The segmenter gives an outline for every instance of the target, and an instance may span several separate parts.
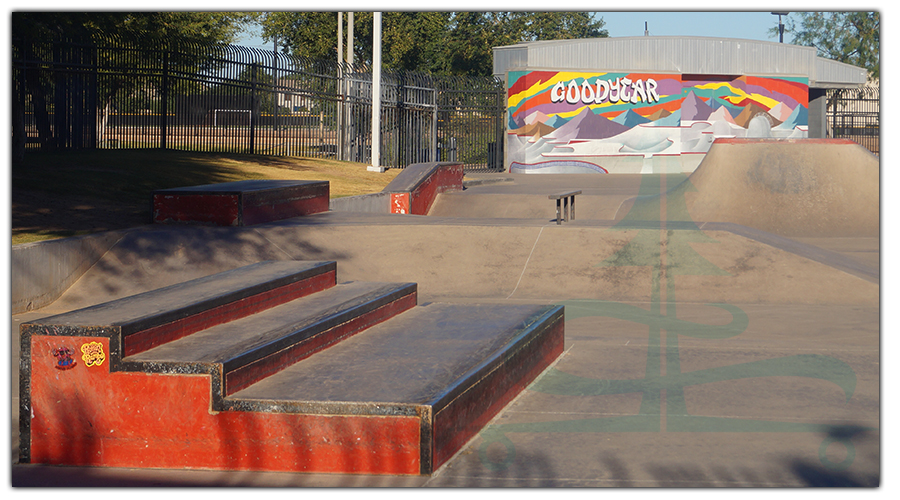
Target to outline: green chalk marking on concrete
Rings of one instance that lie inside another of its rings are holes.
[[[683,391],[685,387],[722,381],[778,376],[803,377],[825,380],[840,387],[849,403],[856,386],[856,374],[847,363],[829,356],[817,355],[796,355],[686,372],[681,372],[678,336],[710,340],[732,338],[744,332],[750,322],[747,314],[738,307],[727,304],[707,304],[731,313],[732,320],[726,325],[710,325],[677,319],[674,277],[690,275],[725,276],[731,275],[697,253],[690,243],[716,243],[690,219],[683,194],[697,189],[682,176],[668,176],[679,183],[661,195],[660,177],[654,176],[642,181],[638,196],[627,215],[610,230],[638,229],[637,235],[615,254],[599,263],[598,267],[638,266],[651,268],[650,310],[612,301],[585,299],[563,301],[567,321],[585,317],[609,317],[647,325],[649,332],[645,375],[643,379],[609,380],[580,377],[552,368],[527,389],[537,392],[577,397],[634,393],[642,393],[641,407],[636,415],[571,420],[490,425],[482,431],[478,457],[485,468],[503,470],[516,460],[515,444],[506,436],[511,433],[554,433],[661,432],[663,417],[661,406],[663,390],[666,398],[665,432],[829,433],[829,425],[689,415]],[[855,454],[850,435],[827,435],[819,450],[820,462],[831,470],[844,470],[852,464]],[[846,458],[839,464],[827,459],[825,450],[836,441],[846,446]],[[496,442],[506,448],[503,459],[495,462],[488,457],[487,448]],[[661,373],[664,354],[667,374]]]

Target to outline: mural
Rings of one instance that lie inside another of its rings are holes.
[[[693,171],[716,137],[806,137],[808,129],[808,78],[788,78],[632,73],[596,73],[561,71],[513,71],[508,74],[507,168],[511,173],[640,173]]]

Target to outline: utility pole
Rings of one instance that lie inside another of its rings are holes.
[[[353,68],[354,58],[354,12],[347,12],[347,24],[346,56],[344,59],[351,74],[348,76],[348,80],[345,84],[348,95],[350,94],[352,85],[352,74],[356,72]],[[345,123],[344,134],[342,140],[347,150],[344,156],[345,160],[351,160],[351,138],[350,140],[351,133],[350,124],[351,106],[346,106],[343,111],[343,123]],[[355,132],[353,136],[359,136]],[[357,159],[355,154],[353,159]],[[357,144],[357,152],[359,146]]]
[[[346,125],[344,119],[344,112],[345,106],[344,99],[344,79],[342,62],[343,58],[343,12],[337,12],[338,25],[337,48],[337,87],[338,91],[337,112],[337,121],[335,133],[335,152],[337,160],[347,160],[346,156],[344,152],[345,143],[344,138],[344,130]]]
[[[352,66],[354,62],[354,12],[348,12],[348,20],[347,43],[347,55],[346,60],[349,66]]]
[[[337,52],[338,72],[338,76],[341,77],[341,64],[343,60],[343,12],[337,12],[338,20]]]
[[[373,60],[372,93],[372,127],[371,166],[366,167],[368,171],[385,172],[385,168],[380,166],[380,119],[381,97],[381,41],[382,35],[381,16],[381,12],[375,12],[373,22]]]

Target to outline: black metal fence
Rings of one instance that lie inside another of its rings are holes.
[[[849,139],[865,147],[875,154],[879,155],[880,141],[880,110],[879,87],[870,86],[853,89],[839,89],[830,91],[827,100],[827,118],[832,137]]]
[[[111,39],[87,43],[70,41],[39,42],[13,40],[13,143],[23,149],[152,148],[294,156],[325,157],[371,164],[372,73],[368,68],[304,58],[264,50],[228,45],[201,46],[173,43],[165,47],[127,44]],[[380,123],[380,166],[399,168],[422,161],[462,161],[468,170],[502,170],[504,93],[502,81],[492,78],[441,77],[409,72],[383,72]]]

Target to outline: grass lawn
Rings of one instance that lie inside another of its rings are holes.
[[[13,164],[11,179],[12,203],[12,244],[17,244],[135,226],[150,223],[150,195],[153,190],[250,179],[329,180],[331,198],[371,193],[381,191],[401,170],[391,169],[384,173],[368,172],[365,164],[312,158],[190,152],[167,150],[89,150],[64,152],[27,154],[22,162]]]

